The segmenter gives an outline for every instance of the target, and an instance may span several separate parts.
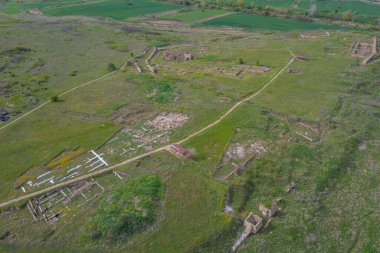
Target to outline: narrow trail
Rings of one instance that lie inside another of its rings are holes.
[[[12,199],[6,202],[0,203],[0,208],[7,206],[16,202],[29,199],[59,188],[72,184],[76,182],[91,178],[111,171],[117,168],[125,165],[137,160],[162,151],[169,149],[171,144],[167,145],[159,148],[134,157],[126,160],[122,162],[106,168],[87,174],[78,177],[46,188]],[[239,101],[226,112],[221,116],[217,120],[203,128],[197,131],[185,138],[175,143],[180,144],[187,141],[195,136],[200,134],[204,132],[210,128],[218,124],[238,107],[243,103],[257,96],[262,92],[288,68],[292,64],[295,59],[293,56],[292,59],[274,76],[261,87],[258,91],[251,95]],[[290,52],[292,55],[294,54]]]
[[[192,23],[194,24],[201,23],[215,19],[231,15],[232,14],[234,14],[234,12],[228,12],[226,13],[225,13],[217,15],[202,19],[197,20]]]

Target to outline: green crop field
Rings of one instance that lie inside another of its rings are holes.
[[[253,2],[253,6],[269,6],[278,7],[284,9],[291,9],[303,11],[308,11],[313,3],[316,5],[319,11],[330,10],[336,10],[340,13],[345,11],[349,11],[357,13],[361,15],[372,15],[376,16],[379,15],[380,9],[380,5],[375,3],[366,2],[358,0],[348,0],[350,1],[342,0],[332,1],[318,0],[314,1],[302,0],[298,1],[299,5],[295,5],[295,1],[289,0],[257,0]],[[246,5],[250,5],[252,3],[246,0],[245,3]]]
[[[316,30],[325,29],[330,30],[347,29],[344,27],[339,25],[300,21],[275,17],[265,16],[251,15],[253,14],[236,13],[231,15],[207,21],[203,23],[204,25],[215,26],[228,26],[259,30],[289,31]]]
[[[202,10],[204,9],[191,9],[193,10],[180,11],[176,13],[165,15],[160,17],[160,19],[175,20],[180,21],[191,24],[195,21],[196,21],[208,18],[225,13],[227,12],[223,10],[212,10],[208,9]]]
[[[123,20],[130,17],[155,13],[178,9],[180,8],[179,6],[152,0],[127,1],[119,0],[93,1],[84,2],[75,0],[65,0],[60,2],[52,1],[34,1],[18,3],[10,3],[5,5],[3,12],[10,14],[18,13],[21,10],[36,8],[40,9],[44,14],[54,16],[64,16],[68,15],[73,16],[73,15],[97,17],[114,18],[112,19]]]
[[[178,9],[180,7],[175,5],[149,0],[144,0],[134,1],[133,4],[129,5],[128,2],[120,0],[113,0],[109,1],[99,1],[76,5],[65,6],[57,8],[49,8],[44,11],[45,14],[54,16],[77,15],[99,17],[107,17],[119,20],[122,20],[130,17],[155,13]]]

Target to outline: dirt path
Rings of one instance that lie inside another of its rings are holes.
[[[225,13],[217,15],[202,19],[197,20],[193,22],[193,24],[206,22],[207,21],[219,18],[233,14],[235,13],[233,12],[227,12],[229,13]]]
[[[125,165],[144,157],[169,149],[171,144],[167,145],[159,148],[126,160],[122,162],[106,168],[87,174],[78,177],[40,190],[10,200],[2,203],[0,203],[0,208],[20,201],[29,199],[59,188],[69,185],[76,182],[94,177],[111,171],[117,168]],[[243,103],[257,96],[263,91],[289,67],[293,62],[295,58],[293,57],[279,72],[268,81],[267,81],[263,87],[253,94],[245,98],[238,102],[233,106],[218,119],[212,123],[201,129],[197,131],[185,138],[175,143],[179,144],[187,141],[195,136],[200,134],[219,123],[230,114],[238,107]]]

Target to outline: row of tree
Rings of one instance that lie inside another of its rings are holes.
[[[294,1],[291,8],[286,9],[282,8],[277,8],[270,6],[257,5],[252,1],[248,3],[244,0],[229,0],[225,1],[221,0],[161,0],[164,1],[186,6],[192,6],[204,8],[217,9],[224,8],[240,12],[244,12],[261,15],[272,16],[276,16],[301,20],[311,20],[317,18],[331,20],[354,21],[360,23],[370,23],[376,24],[376,19],[367,18],[361,19],[355,19],[358,17],[358,13],[349,11],[341,12],[338,10],[341,8],[331,9],[332,10],[327,9],[319,10],[316,2],[312,0],[309,10],[303,10],[299,9],[300,1],[298,0]]]

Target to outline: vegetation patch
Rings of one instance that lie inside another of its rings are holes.
[[[5,50],[1,52],[0,51],[0,55],[9,56],[11,56],[24,53],[32,51],[30,50],[32,49],[21,46],[16,46],[10,49],[6,50]]]
[[[49,80],[49,76],[45,74],[36,74],[38,75],[33,75],[33,76],[29,78],[29,81],[33,83],[41,84],[47,82]]]
[[[151,100],[157,103],[164,104],[172,102],[175,98],[176,90],[175,86],[175,82],[173,79],[169,78],[160,78],[154,77],[148,74],[144,74],[139,76],[138,80],[134,80],[139,83],[143,83],[142,87],[144,87],[145,91],[147,94],[146,96]]]
[[[130,181],[125,184],[120,186],[114,190],[107,196],[100,201],[95,214],[88,222],[88,229],[89,235],[92,240],[97,240],[101,238],[115,240],[124,239],[135,233],[144,231],[155,222],[161,200],[163,200],[165,188],[163,183],[157,175],[145,175]]]

